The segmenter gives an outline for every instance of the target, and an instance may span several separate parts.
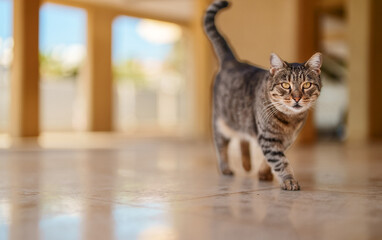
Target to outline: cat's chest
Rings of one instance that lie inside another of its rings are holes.
[[[289,147],[296,139],[303,125],[303,122],[298,122],[292,126],[282,135],[284,139],[284,145],[287,147]]]
[[[260,134],[261,134],[270,138],[276,138],[281,140],[285,148],[288,148],[296,139],[304,123],[304,119],[297,121],[293,121],[289,119],[284,122],[277,121],[276,119],[271,119],[271,122],[266,123],[262,122],[258,122],[260,125],[259,129],[260,129],[259,135]]]

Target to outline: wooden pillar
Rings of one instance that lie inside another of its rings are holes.
[[[349,141],[365,141],[371,139],[382,139],[382,129],[381,125],[382,119],[382,108],[380,104],[382,101],[382,96],[379,91],[382,87],[382,78],[379,72],[379,68],[382,64],[382,48],[380,44],[382,40],[382,34],[379,29],[382,23],[382,2],[377,0],[366,0],[364,1],[350,0],[347,3],[347,7],[349,19],[349,34],[348,36],[350,53],[349,64],[349,108],[347,132]]]
[[[369,81],[369,41],[370,32],[369,28],[370,24],[370,0],[361,1],[355,0],[349,0],[347,6],[349,21],[349,47],[350,51],[349,66],[349,108],[347,132],[349,141],[362,141],[368,139],[369,119],[368,97]]]
[[[203,24],[204,13],[211,1],[205,0],[197,0],[195,3],[195,13],[191,28],[192,27],[194,64],[194,82],[193,97],[194,135],[198,137],[207,138],[211,136],[211,121],[212,87],[213,73],[217,71],[217,67],[214,65],[212,48],[203,30]]]
[[[316,0],[305,1],[307,0],[298,0],[298,4],[297,6],[298,10],[297,29],[297,43],[296,47],[297,53],[297,62],[304,62],[308,60],[314,53],[318,51],[318,38],[317,34],[316,34],[318,30],[317,25],[317,19],[315,14],[316,6]],[[315,142],[317,138],[317,132],[314,123],[314,112],[312,109],[309,114],[306,122],[304,127],[299,135],[298,139],[298,143],[303,144],[309,144]]]
[[[381,92],[382,86],[382,76],[380,72],[380,68],[382,65],[382,33],[381,29],[382,23],[382,1],[378,0],[372,0],[371,4],[370,15],[371,18],[370,23],[370,38],[369,42],[370,46],[369,51],[370,55],[369,66],[370,77],[369,92],[369,112],[370,124],[369,135],[371,140],[382,140],[382,96]]]
[[[378,0],[367,0],[363,1],[349,0],[347,6],[349,21],[349,28],[348,37],[350,53],[349,64],[349,107],[347,131],[349,141],[364,141],[372,139],[382,139],[382,129],[381,125],[382,119],[382,106],[381,108],[382,96],[379,91],[382,87],[382,78],[379,72],[382,64],[382,48],[380,44],[382,40],[382,32],[379,30],[382,23],[382,2]]]
[[[87,100],[87,112],[88,124],[87,129],[90,131],[111,131],[113,122],[112,115],[113,102],[112,85],[112,26],[113,14],[106,9],[98,7],[93,7],[88,9],[87,52],[87,63],[85,69],[85,88]]]
[[[13,29],[14,45],[14,56],[12,66],[11,92],[10,133],[11,137],[25,137],[38,136],[39,132],[39,58],[38,54],[39,48],[39,14],[40,0],[14,0],[13,13],[14,25]]]

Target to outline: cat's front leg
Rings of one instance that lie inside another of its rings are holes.
[[[257,138],[267,162],[272,169],[272,170],[277,177],[281,185],[281,188],[285,190],[291,190],[293,191],[300,190],[300,186],[294,176],[293,171],[290,165],[288,160],[285,155],[284,152],[285,147],[284,147],[282,139],[276,137],[266,136],[261,135]]]

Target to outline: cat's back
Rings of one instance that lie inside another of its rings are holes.
[[[265,81],[268,75],[268,71],[262,68],[253,65],[248,63],[236,61],[231,61],[224,64],[223,65],[217,74],[214,83],[214,95],[221,95],[218,93],[227,94],[228,91],[232,97],[236,95],[241,96],[255,93],[255,89]]]

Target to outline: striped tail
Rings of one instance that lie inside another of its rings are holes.
[[[225,8],[229,5],[228,1],[216,1],[210,5],[207,9],[206,14],[204,20],[204,27],[205,31],[213,46],[221,66],[224,62],[232,60],[236,60],[236,59],[230,47],[224,38],[219,32],[215,24],[215,16],[221,9]]]

